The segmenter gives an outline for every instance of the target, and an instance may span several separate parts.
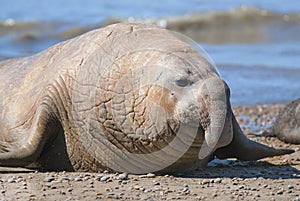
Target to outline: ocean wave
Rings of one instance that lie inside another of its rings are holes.
[[[37,40],[45,38],[53,38],[64,39],[71,38],[86,32],[94,28],[89,25],[85,26],[81,26],[71,25],[67,23],[63,22],[58,22],[28,21],[30,22],[24,21],[17,21],[13,19],[7,19],[0,22],[0,37],[14,36],[14,41],[26,41]]]
[[[243,6],[231,10],[223,11],[214,11],[189,14],[181,16],[175,16],[159,18],[145,18],[147,19],[128,17],[130,18],[109,18],[97,24],[78,25],[70,24],[63,22],[25,22],[8,19],[0,21],[0,39],[4,37],[10,37],[16,42],[38,41],[51,38],[52,39],[62,40],[74,37],[95,28],[102,27],[110,24],[122,22],[128,22],[139,23],[139,22],[156,24],[165,28],[183,33],[198,42],[211,44],[234,43],[253,43],[271,41],[300,41],[299,35],[300,31],[300,13],[293,13],[285,14],[273,12],[249,6]]]
[[[121,22],[136,22],[153,23],[171,30],[177,31],[185,34],[199,42],[210,43],[246,43],[261,42],[275,40],[295,40],[299,41],[300,21],[300,13],[293,13],[287,14],[277,13],[249,6],[243,6],[227,11],[214,11],[202,13],[197,13],[180,16],[176,16],[164,18],[138,19],[140,18],[109,18],[102,23],[103,26],[110,24]]]

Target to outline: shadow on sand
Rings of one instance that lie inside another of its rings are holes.
[[[256,161],[246,162],[235,160],[222,160],[216,159],[211,161],[206,168],[201,168],[197,170],[182,174],[180,173],[173,176],[192,178],[253,178],[276,179],[300,179],[300,171],[290,165],[276,165],[263,161]]]

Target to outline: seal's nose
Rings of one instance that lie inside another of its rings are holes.
[[[230,107],[229,95],[230,95],[229,89],[227,85],[223,80],[218,77],[211,77],[205,81],[203,86],[201,90],[202,94],[203,101],[206,103],[207,109],[209,116],[209,122],[208,126],[204,129],[205,131],[205,144],[203,147],[203,152],[199,154],[199,157],[203,157],[209,153],[213,152],[216,148],[228,145],[231,141],[233,136],[232,127],[232,115]]]

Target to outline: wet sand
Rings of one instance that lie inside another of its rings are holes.
[[[144,175],[118,174],[106,172],[102,173],[64,172],[37,172],[25,169],[17,168],[1,168],[0,181],[0,200],[105,200],[145,200],[149,201],[154,200],[226,200],[278,200],[282,201],[289,200],[300,200],[300,146],[287,144],[280,141],[273,137],[264,137],[265,130],[269,130],[281,105],[270,105],[268,106],[259,105],[250,107],[240,106],[232,107],[243,129],[249,138],[278,148],[282,147],[294,149],[296,152],[290,155],[265,159],[254,162],[242,162],[235,160],[213,160],[206,169],[200,169],[187,174],[167,175],[158,175],[152,174]]]

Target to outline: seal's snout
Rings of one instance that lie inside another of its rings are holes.
[[[229,89],[227,85],[223,80],[218,77],[214,77],[205,81],[202,90],[202,96],[203,100],[202,101],[206,103],[206,109],[208,113],[209,118],[208,119],[208,124],[204,124],[205,136],[205,141],[208,147],[215,149],[224,146],[228,145],[231,141],[233,136],[232,119],[232,111],[231,113],[229,98],[230,94]]]

